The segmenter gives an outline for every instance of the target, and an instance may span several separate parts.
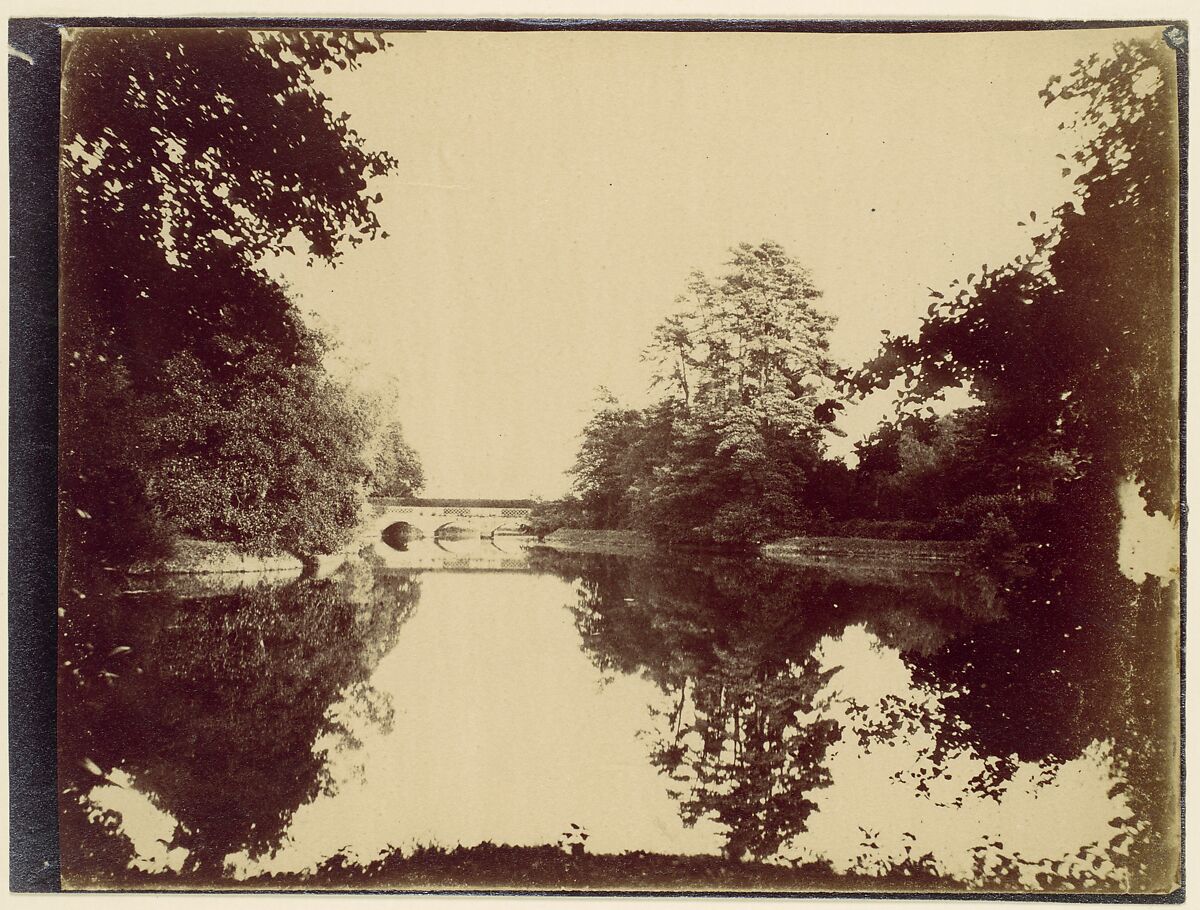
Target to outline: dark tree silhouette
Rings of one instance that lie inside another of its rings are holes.
[[[1178,874],[1178,581],[1133,583],[1118,571],[1119,484],[1135,478],[1149,509],[1179,517],[1179,218],[1178,101],[1175,55],[1163,41],[1118,43],[1111,57],[1091,56],[1066,77],[1053,78],[1041,97],[1080,111],[1068,127],[1084,138],[1064,173],[1076,173],[1077,198],[1054,211],[1032,255],[969,278],[965,285],[935,296],[919,334],[886,340],[878,356],[848,378],[851,388],[861,392],[903,379],[902,405],[913,410],[951,384],[967,383],[983,403],[976,418],[991,445],[977,449],[977,461],[995,465],[990,495],[978,503],[1007,523],[1013,541],[1023,543],[1021,564],[1003,570],[1009,621],[987,626],[920,664],[931,677],[955,684],[964,694],[956,703],[966,740],[984,753],[1067,760],[1096,738],[1116,740],[1136,811],[1150,826],[1133,847],[1132,870],[1143,888],[1169,888]]]
[[[333,32],[253,32],[243,29],[99,29],[72,30],[64,45],[60,229],[61,247],[61,532],[66,556],[117,563],[142,555],[162,537],[155,523],[162,518],[151,485],[159,469],[152,447],[143,445],[143,418],[170,409],[172,384],[164,368],[175,357],[188,356],[216,397],[251,357],[268,354],[283,371],[320,372],[321,344],[305,327],[283,289],[258,268],[264,256],[289,251],[298,237],[310,259],[336,260],[342,249],[380,233],[366,181],[394,166],[387,154],[368,151],[342,115],[331,113],[314,82],[315,70],[352,67],[384,46],[383,36]],[[336,464],[322,464],[324,473],[349,487],[364,474],[358,466],[344,477]],[[336,408],[319,419],[335,422],[343,415]]]
[[[1024,472],[1054,475],[1062,507],[1051,511],[1029,496],[1035,518],[1021,530],[1039,540],[1057,538],[1060,524],[1078,524],[1081,510],[1097,515],[1098,523],[1082,522],[1111,539],[1117,526],[1116,488],[1123,476],[1138,478],[1151,508],[1175,514],[1178,498],[1178,217],[1177,100],[1174,55],[1162,41],[1119,43],[1109,60],[1093,55],[1066,78],[1055,77],[1043,94],[1047,104],[1064,101],[1080,105],[1082,112],[1068,127],[1086,139],[1074,156],[1078,195],[1052,214],[1032,253],[936,293],[917,336],[886,339],[878,356],[848,378],[850,388],[863,392],[903,380],[902,407],[916,409],[948,387],[966,383],[983,403],[995,459],[1025,458],[1036,464],[1016,465],[1003,493],[1020,490]],[[1045,483],[1027,483],[1025,488],[1044,489]]]

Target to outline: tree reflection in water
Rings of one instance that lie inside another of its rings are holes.
[[[677,783],[681,815],[687,822],[706,815],[724,824],[732,857],[772,858],[801,834],[830,779],[828,764],[833,753],[901,743],[912,746],[916,763],[898,776],[925,799],[950,808],[1016,799],[1022,787],[1055,789],[1057,773],[1074,761],[1111,770],[1111,791],[1097,791],[1095,811],[1115,815],[1101,823],[1103,837],[1066,862],[1050,863],[1009,855],[998,837],[978,843],[972,884],[997,887],[1106,888],[1160,881],[1172,852],[1162,846],[1171,829],[1169,778],[1172,768],[1170,729],[1170,591],[1150,580],[1139,588],[1116,574],[1048,558],[993,580],[969,573],[862,570],[802,570],[762,560],[697,559],[688,564],[648,559],[629,560],[540,550],[534,565],[577,582],[576,622],[595,663],[604,670],[644,675],[672,697],[674,708],[660,722],[653,758]],[[838,696],[840,666],[821,661],[822,643],[839,640],[851,627],[861,627],[878,648],[894,649],[902,660],[907,688],[864,702]],[[869,818],[864,818],[862,853],[853,871],[920,873],[937,865],[910,850],[883,852]]]
[[[391,852],[374,864],[350,863],[346,850],[287,880],[291,884],[505,885],[521,874],[549,886],[582,881],[617,883],[658,870],[664,886],[740,881],[776,887],[849,886],[1095,890],[1158,887],[1171,872],[1173,726],[1172,590],[1043,554],[1000,579],[964,572],[856,567],[805,569],[761,559],[712,557],[614,558],[534,550],[530,568],[570,581],[575,593],[562,592],[580,637],[567,625],[556,644],[529,634],[530,645],[583,649],[603,677],[639,675],[666,695],[651,720],[650,759],[665,774],[684,822],[715,821],[724,833],[726,858],[591,853],[551,863],[546,853],[495,850],[473,840],[458,851]],[[231,884],[235,865],[276,854],[299,808],[352,783],[368,739],[391,729],[400,708],[368,680],[416,605],[419,576],[354,560],[328,578],[207,593],[67,588],[61,624],[60,769],[64,881],[71,885],[157,881],[166,872],[194,885]],[[1054,835],[1031,845],[1039,826]]]
[[[122,879],[137,859],[131,832],[122,832],[113,812],[96,804],[114,785],[141,796],[151,808],[176,820],[175,833],[164,839],[166,849],[187,851],[182,871],[203,882],[220,880],[229,851],[239,847],[253,857],[273,849],[294,811],[331,783],[323,778],[324,758],[312,748],[319,737],[347,730],[344,719],[326,712],[350,693],[376,723],[386,724],[390,706],[363,689],[372,667],[390,648],[418,598],[419,582],[404,573],[372,574],[369,566],[350,562],[330,578],[183,598],[168,592],[80,591],[61,617],[59,749],[63,879],[78,886],[104,877]]]
[[[540,550],[534,565],[577,579],[581,591],[575,617],[587,647],[601,669],[645,675],[671,696],[675,706],[663,727],[668,733],[655,747],[653,760],[677,782],[682,817],[690,823],[704,815],[720,821],[728,830],[727,854],[735,858],[772,856],[785,841],[802,831],[814,805],[811,794],[830,783],[823,760],[829,747],[842,736],[842,725],[828,718],[797,719],[813,713],[818,695],[838,668],[820,669],[813,652],[821,638],[864,619],[877,628],[881,637],[905,649],[928,653],[993,605],[984,586],[939,575],[899,588],[888,577],[873,580],[869,572],[846,578],[767,562],[716,558],[691,568],[660,561],[617,561],[594,556],[572,557]]]
[[[1135,888],[1158,888],[1176,875],[1178,842],[1179,696],[1178,582],[1162,585],[1156,577],[1137,585],[1120,574],[1112,560],[1063,559],[1056,553],[1089,553],[1080,543],[1061,539],[1057,547],[1046,546],[1003,582],[1006,620],[981,624],[935,653],[911,656],[917,679],[958,692],[953,708],[957,723],[946,730],[957,745],[991,756],[1010,769],[1016,760],[1058,766],[1100,743],[1110,743],[1122,782],[1114,784],[1114,794],[1127,791],[1130,813],[1112,833],[1113,845],[1129,850],[1129,867]]]

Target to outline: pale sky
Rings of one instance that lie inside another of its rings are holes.
[[[350,251],[336,270],[275,263],[309,310],[338,337],[363,386],[395,389],[394,409],[425,465],[429,496],[560,496],[598,385],[637,405],[645,402],[648,376],[638,357],[694,267],[718,273],[730,245],[774,239],[811,270],[825,309],[840,318],[832,339],[834,357],[855,366],[877,348],[881,330],[911,331],[930,302],[927,292],[1026,250],[1035,228],[1017,226],[1035,210],[1040,220],[1071,191],[1056,152],[1071,153],[1072,138],[1057,129],[1064,112],[1045,108],[1037,94],[1051,75],[1068,73],[1076,60],[1137,32],[1100,29],[956,35],[871,35],[583,33],[403,33],[355,73],[335,73],[322,86],[371,147],[389,150],[401,166],[378,184],[380,218],[390,236]],[[850,436],[831,447],[841,455],[872,426],[886,405],[870,402],[841,421]]]

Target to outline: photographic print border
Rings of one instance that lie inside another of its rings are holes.
[[[14,891],[59,891],[56,765],[56,613],[47,606],[57,603],[57,383],[59,28],[76,26],[314,28],[356,28],[393,31],[570,31],[755,32],[873,34],[950,33],[1153,26],[1180,29],[1184,40],[1177,46],[1180,132],[1180,341],[1181,649],[1186,647],[1186,446],[1188,65],[1185,25],[1169,20],[928,20],[560,19],[206,18],[17,18],[9,21],[10,283],[9,444],[9,682],[10,888]],[[1117,895],[801,892],[795,896],[979,899],[1122,903],[1180,903],[1184,897],[1184,886],[1167,895]],[[561,894],[663,896],[794,896],[784,892],[429,890],[430,894]],[[1187,734],[1184,725],[1181,743],[1181,783]]]

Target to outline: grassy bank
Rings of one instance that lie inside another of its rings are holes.
[[[198,575],[219,574],[259,576],[266,574],[298,575],[305,571],[320,576],[328,574],[342,564],[348,556],[358,550],[359,545],[353,545],[328,555],[322,554],[304,558],[286,553],[268,556],[246,553],[230,543],[181,538],[173,542],[170,554],[161,558],[136,562],[127,571],[128,575],[145,576]]]
[[[241,881],[197,871],[154,875],[126,868],[109,875],[65,882],[69,890],[121,887],[133,890],[340,890],[446,892],[473,890],[548,892],[688,893],[785,895],[822,893],[913,894],[1029,893],[1029,888],[1001,873],[970,883],[939,874],[924,857],[884,866],[874,874],[852,871],[839,873],[823,862],[781,864],[698,855],[668,855],[635,851],[618,854],[569,854],[554,846],[514,846],[486,843],[470,847],[422,847],[406,855],[396,851],[361,867],[338,854],[310,872],[258,875]],[[1112,887],[1044,872],[1039,891],[1061,893],[1111,893]]]
[[[109,875],[65,882],[68,890],[113,887],[166,890],[348,889],[414,891],[459,891],[475,889],[510,891],[725,892],[798,893],[888,890],[898,892],[947,891],[962,885],[918,867],[879,876],[837,874],[824,864],[782,865],[705,856],[679,856],[640,852],[570,855],[554,846],[523,847],[485,843],[471,847],[442,848],[426,846],[406,855],[397,851],[362,867],[336,855],[311,872],[258,875],[241,881],[208,872],[151,874],[125,868]]]
[[[255,879],[252,884],[278,888],[343,887],[409,890],[448,890],[485,889],[530,891],[798,893],[886,890],[897,891],[946,891],[957,883],[922,870],[915,880],[901,873],[890,876],[839,875],[823,864],[781,865],[708,856],[678,856],[639,852],[570,856],[557,847],[523,847],[485,844],[452,849],[426,848],[407,856],[396,853],[363,867],[333,858],[309,875],[285,875]]]
[[[566,552],[593,553],[620,555],[650,555],[664,551],[663,546],[647,536],[634,531],[622,530],[596,530],[563,528],[545,536],[539,543]]]
[[[298,557],[288,554],[261,556],[242,552],[230,543],[182,538],[173,543],[170,554],[160,559],[140,561],[129,567],[128,575],[158,575],[229,573],[301,572],[304,564]]]

